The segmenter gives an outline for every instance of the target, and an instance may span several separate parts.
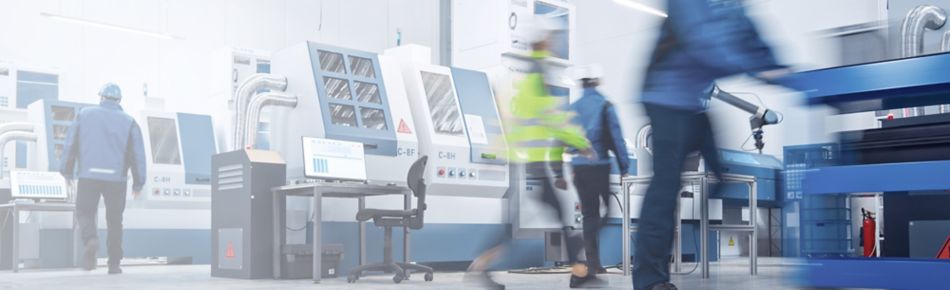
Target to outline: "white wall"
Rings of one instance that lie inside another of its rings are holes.
[[[41,0],[21,1],[3,0],[0,6],[0,32],[4,44],[0,46],[0,61],[36,67],[57,68],[61,73],[61,99],[96,103],[98,87],[108,81],[118,82],[124,89],[126,110],[135,111],[142,107],[143,84],[148,84],[149,96],[166,98],[166,109],[197,113],[210,113],[226,109],[220,100],[209,100],[215,78],[210,74],[225,72],[222,68],[213,68],[211,59],[229,46],[274,51],[308,39],[340,46],[378,52],[395,45],[396,31],[401,30],[404,43],[417,43],[432,47],[437,61],[439,35],[438,0],[134,0]],[[183,40],[167,40],[131,33],[58,21],[40,16],[41,11],[180,36]]]

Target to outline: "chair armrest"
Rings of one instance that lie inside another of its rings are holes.
[[[358,212],[356,218],[359,221],[366,221],[377,217],[384,218],[388,217],[397,218],[407,218],[412,216],[415,214],[415,210],[396,210],[374,209],[363,209]]]

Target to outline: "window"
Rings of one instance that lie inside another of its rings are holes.
[[[348,100],[352,99],[348,81],[343,79],[328,77],[324,77],[325,89],[330,98],[337,99]]]
[[[355,88],[357,97],[357,101],[364,103],[382,104],[379,91],[377,85],[363,82],[356,81],[355,84]]]
[[[329,106],[331,113],[331,124],[338,125],[348,127],[357,127],[357,122],[355,114],[355,110],[353,106],[347,105],[335,104],[331,103]]]
[[[339,73],[345,73],[345,68],[342,55],[338,53],[330,52],[322,50],[318,50],[321,70],[328,72]]]
[[[171,164],[176,165],[181,164],[181,159],[178,144],[178,133],[174,119],[153,117],[148,117],[149,140],[151,145],[152,161],[158,164]]]
[[[346,127],[350,128],[385,131],[389,130],[391,121],[384,105],[386,101],[384,88],[382,83],[377,77],[379,73],[376,61],[373,57],[352,55],[347,52],[341,52],[317,49],[316,53],[319,57],[319,66],[318,79],[322,81],[321,100],[329,112],[330,125]]]
[[[455,93],[453,90],[451,79],[448,75],[427,72],[421,72],[424,89],[426,92],[427,100],[434,128],[437,133],[459,136],[464,134],[463,127]]]
[[[363,128],[367,128],[379,130],[388,130],[385,117],[385,113],[382,109],[366,108],[365,107],[360,109],[360,113],[362,120]]]
[[[353,75],[364,77],[372,79],[375,79],[375,68],[374,64],[371,59],[361,57],[349,56],[350,62],[350,68]]]

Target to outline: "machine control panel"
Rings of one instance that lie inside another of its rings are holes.
[[[64,200],[68,198],[68,190],[65,179],[60,173],[56,172],[20,171],[11,171],[11,194],[13,198],[38,199],[47,199]]]

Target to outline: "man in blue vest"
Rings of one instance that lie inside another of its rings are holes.
[[[69,128],[59,170],[67,180],[78,179],[76,201],[76,215],[84,245],[84,250],[81,265],[84,270],[90,271],[96,269],[96,252],[99,246],[96,223],[98,204],[101,197],[105,205],[107,226],[108,274],[118,274],[122,272],[119,266],[123,255],[122,246],[122,220],[126,203],[127,177],[130,170],[133,178],[133,196],[138,196],[145,182],[146,170],[143,139],[140,128],[133,118],[124,112],[120,104],[122,97],[120,88],[115,83],[108,83],[98,92],[101,99],[99,106],[85,108],[79,112],[73,125]]]

